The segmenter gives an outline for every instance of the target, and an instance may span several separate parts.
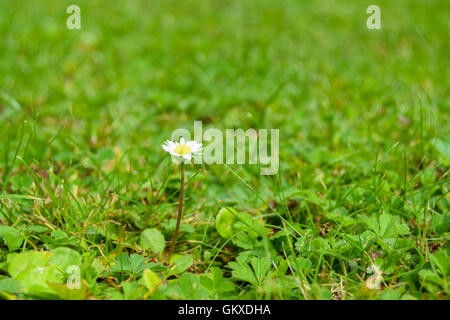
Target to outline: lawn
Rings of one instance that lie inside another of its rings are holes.
[[[449,178],[450,156],[449,60],[448,25],[450,7],[447,1],[335,1],[203,0],[165,1],[48,0],[42,1],[0,1],[0,299],[15,299],[441,299],[449,299],[450,266],[449,251],[450,209]],[[176,228],[181,169],[161,147],[175,129],[184,128],[193,133],[194,121],[202,121],[203,129],[279,129],[279,169],[275,175],[261,175],[262,164],[185,164],[184,213],[173,254],[169,259],[169,249]],[[373,3],[381,7],[381,30],[368,30],[366,8]],[[75,3],[81,8],[81,29],[68,29],[66,7]]]

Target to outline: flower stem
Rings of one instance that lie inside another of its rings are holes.
[[[170,261],[176,242],[177,237],[181,220],[183,208],[183,201],[184,187],[185,169],[183,161],[181,164],[181,169],[180,188],[179,201],[177,222],[174,235],[172,240],[171,245],[169,252],[168,260]]]

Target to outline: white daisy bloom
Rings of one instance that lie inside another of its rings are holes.
[[[195,154],[201,154],[202,144],[198,143],[194,140],[186,142],[184,138],[180,138],[180,142],[176,142],[168,140],[162,145],[162,148],[173,156],[184,161],[190,161]]]

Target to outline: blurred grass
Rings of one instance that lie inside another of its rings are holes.
[[[65,26],[67,1],[40,3],[2,2],[0,78],[1,91],[11,99],[2,101],[2,119],[7,125],[0,128],[1,137],[11,136],[12,144],[17,143],[19,129],[23,120],[31,122],[35,130],[27,157],[48,161],[76,158],[72,140],[91,150],[109,146],[144,154],[154,164],[160,143],[177,127],[192,128],[194,120],[203,120],[204,124],[220,128],[281,128],[281,149],[283,158],[296,170],[312,151],[324,148],[341,156],[357,150],[365,157],[367,152],[373,153],[398,141],[406,146],[412,163],[420,161],[426,151],[430,160],[437,156],[431,144],[432,138],[449,136],[448,77],[447,5],[445,1],[423,2],[419,1],[381,2],[383,30],[370,31],[365,26],[367,2],[344,1],[338,5],[330,1],[320,1],[314,4],[292,1],[275,4],[271,1],[208,1],[201,2],[143,1],[126,4],[118,2],[81,1],[82,30],[68,30]],[[3,150],[5,138],[0,141]]]

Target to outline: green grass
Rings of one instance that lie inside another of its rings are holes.
[[[376,1],[381,8],[382,30],[366,29],[366,8],[374,1],[249,1],[1,1],[0,6],[0,297],[7,299],[52,298],[151,299],[448,299],[450,270],[448,247],[450,223],[449,185],[450,141],[448,30],[449,4],[445,1]],[[274,176],[260,176],[258,165],[188,165],[184,214],[173,263],[166,256],[175,227],[180,169],[162,152],[161,145],[177,127],[192,130],[194,120],[202,120],[204,128],[280,128],[280,172]],[[76,2],[81,8],[81,30],[66,29],[66,7]],[[82,289],[69,290],[65,284],[75,276],[66,269],[71,265],[79,266]],[[366,287],[374,264],[382,271],[378,290]],[[220,209],[223,213],[232,222],[215,223]],[[231,238],[218,234],[226,226],[233,228]]]

